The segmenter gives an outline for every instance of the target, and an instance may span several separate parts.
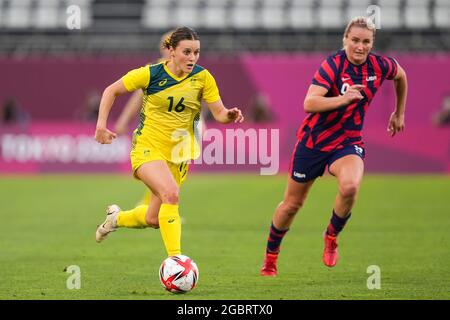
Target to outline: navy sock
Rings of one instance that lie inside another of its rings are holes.
[[[266,251],[267,253],[278,254],[280,249],[280,245],[283,238],[286,233],[289,229],[283,230],[278,230],[278,229],[274,227],[273,223],[272,222],[270,229],[269,237],[268,238]]]
[[[329,224],[327,228],[327,233],[328,235],[336,237],[342,230],[351,216],[351,212],[344,218],[339,217],[335,212],[333,209],[333,213]]]

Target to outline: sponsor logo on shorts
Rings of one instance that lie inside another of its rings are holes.
[[[363,148],[360,147],[356,145],[354,147],[357,154],[361,156],[362,156],[363,152]]]
[[[300,178],[306,178],[306,174],[302,173],[301,173],[294,171],[293,174],[295,177]]]
[[[165,79],[161,81],[157,84],[160,86],[164,86],[167,82],[167,79]]]

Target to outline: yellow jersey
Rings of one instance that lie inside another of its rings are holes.
[[[208,70],[200,66],[196,65],[191,73],[181,78],[176,77],[167,67],[167,61],[132,70],[122,77],[123,83],[128,92],[142,89],[144,94],[143,103],[140,114],[140,122],[133,135],[133,153],[140,158],[144,155],[136,154],[137,148],[149,159],[157,159],[161,158],[174,163],[180,163],[198,157],[200,149],[198,139],[198,135],[195,131],[200,118],[201,104],[202,99],[208,103],[216,102],[221,98],[215,80]]]

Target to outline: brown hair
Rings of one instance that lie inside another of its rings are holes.
[[[178,45],[180,41],[185,40],[199,40],[199,37],[197,33],[192,29],[188,27],[179,27],[173,31],[165,40],[162,45],[163,47],[168,49],[172,48],[175,49]]]
[[[374,23],[368,18],[363,16],[359,16],[354,18],[348,23],[348,24],[345,29],[343,37],[343,41],[347,38],[349,33],[354,26],[368,29],[368,30],[372,31],[373,35],[373,39],[375,39],[376,27]]]
[[[161,36],[160,41],[160,47],[165,48],[166,48],[165,46],[165,42],[169,39],[170,39],[171,34],[174,32],[174,29],[171,30],[166,32]]]

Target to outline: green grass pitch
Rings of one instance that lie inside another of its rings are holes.
[[[127,176],[103,175],[3,176],[0,181],[0,299],[225,299],[254,299],[263,300],[294,299],[450,299],[450,180],[448,176],[376,176],[366,175],[351,219],[339,240],[341,258],[336,268],[328,269],[322,264],[321,257],[323,246],[322,233],[329,220],[336,191],[336,181],[329,176],[317,180],[307,201],[284,240],[279,260],[279,277],[267,278],[259,276],[271,217],[284,192],[286,176],[218,175],[191,174],[181,191],[181,214],[184,219],[182,239],[183,253],[193,258],[200,268],[199,284],[191,293],[175,295],[165,291],[159,283],[158,270],[165,253],[159,230],[149,229],[142,230],[120,229],[99,245],[94,240],[96,225],[103,221],[106,204],[116,203],[124,209],[132,208],[143,193],[143,185]],[[70,274],[63,271],[69,265],[78,265],[81,271],[81,289],[67,290],[66,282]],[[378,265],[381,271],[381,289],[368,290],[367,285],[367,267]]]

